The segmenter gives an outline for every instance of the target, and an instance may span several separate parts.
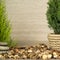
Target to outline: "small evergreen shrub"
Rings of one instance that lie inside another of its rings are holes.
[[[6,11],[6,9],[5,0],[0,0],[0,42],[7,42],[9,45],[10,41],[10,34],[11,30],[10,25]]]
[[[53,29],[55,34],[60,34],[60,0],[49,0],[48,5],[47,16],[48,24],[49,28]]]

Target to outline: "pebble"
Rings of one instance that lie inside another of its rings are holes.
[[[20,57],[18,55],[14,55],[14,59],[19,59]]]
[[[0,46],[6,46],[9,45],[5,42],[0,42]]]
[[[7,53],[10,54],[14,55],[15,54],[14,50],[12,50],[9,52]]]
[[[12,55],[8,55],[9,60],[10,59],[15,57]]]
[[[42,58],[40,57],[42,57],[42,53],[41,53],[37,55],[39,56],[38,57]]]
[[[3,51],[9,50],[9,47],[4,46],[0,46],[0,51],[5,50]]]
[[[0,51],[0,54],[4,53],[8,53],[8,51]]]
[[[42,54],[42,59],[45,60],[49,59],[48,58],[48,57],[45,53],[43,56]]]
[[[48,54],[47,56],[49,60],[50,59],[52,58],[52,54]]]
[[[4,56],[0,55],[0,59],[1,58]]]
[[[26,50],[22,49],[17,53],[23,54],[25,51]]]
[[[27,52],[32,53],[32,50],[30,49],[27,50],[29,51]]]
[[[36,54],[40,53],[40,52],[39,48],[37,51],[35,51]]]
[[[54,51],[53,53],[53,57],[55,58],[59,58],[57,57],[59,56],[57,52]]]
[[[18,53],[20,51],[17,49],[15,49],[15,52]]]
[[[25,54],[21,57],[24,59],[27,59],[27,56]]]

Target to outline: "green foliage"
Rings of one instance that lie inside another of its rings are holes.
[[[48,4],[47,17],[48,22],[49,26],[49,28],[52,28],[53,29],[55,34],[60,34],[60,0],[49,0]]]
[[[17,45],[17,41],[14,41],[11,39],[8,45],[10,46],[8,47],[15,47]]]
[[[6,11],[6,9],[5,0],[0,0],[0,42],[7,42],[9,45],[10,39],[10,34],[11,30],[9,20],[8,22],[8,17]]]

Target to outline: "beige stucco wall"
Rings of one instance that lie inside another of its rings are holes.
[[[20,45],[30,45],[37,44],[41,42],[45,43],[48,42],[47,38],[47,34],[50,32],[48,27],[47,24],[46,15],[47,5],[47,1],[49,0],[6,0],[7,9],[9,18],[11,20],[12,26],[12,38],[15,40],[19,41]]]

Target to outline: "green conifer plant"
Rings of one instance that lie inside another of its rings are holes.
[[[49,29],[50,28],[55,32],[48,34],[49,45],[52,49],[59,50],[60,52],[60,0],[49,0],[48,3],[47,18],[48,22]]]
[[[0,42],[7,42],[9,45],[10,40],[10,36],[11,30],[10,25],[7,14],[6,9],[5,0],[0,0]]]
[[[48,4],[47,17],[49,28],[53,29],[55,34],[60,34],[60,0],[49,0]]]

